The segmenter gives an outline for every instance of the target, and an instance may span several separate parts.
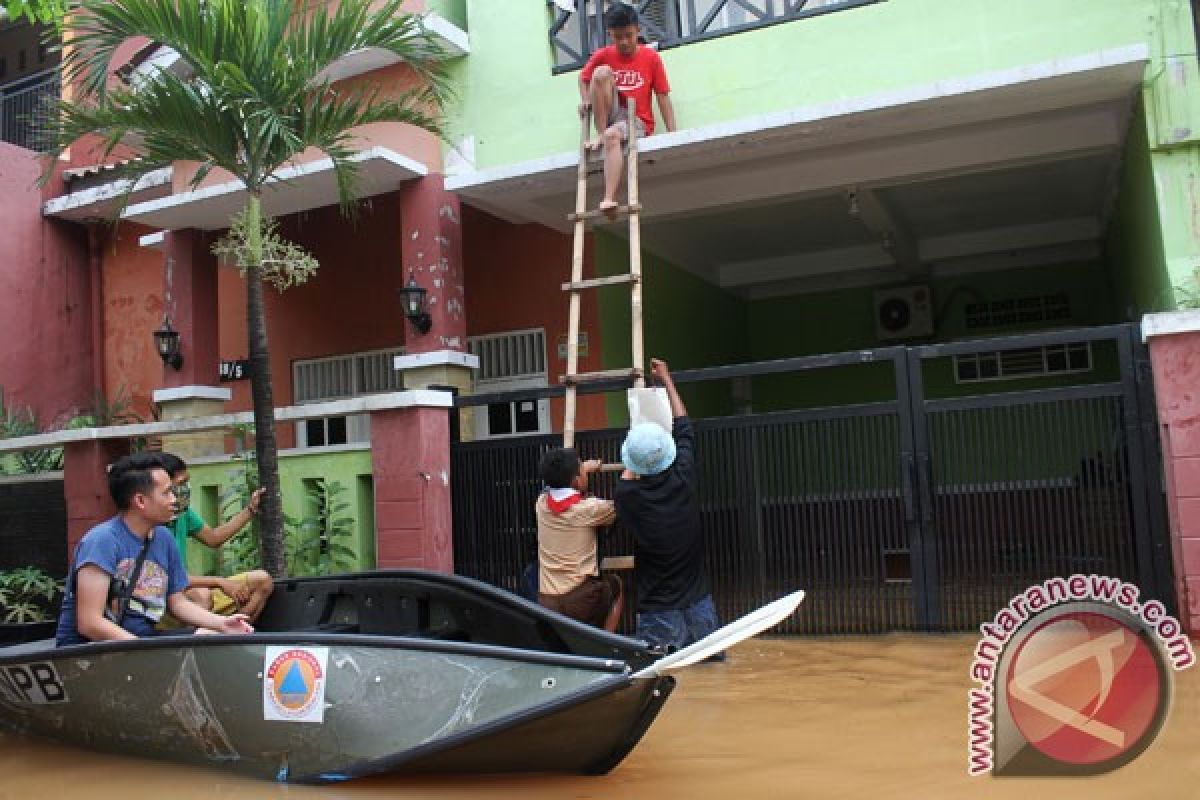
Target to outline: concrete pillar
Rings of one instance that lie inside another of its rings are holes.
[[[449,417],[447,408],[416,407],[371,412],[371,445],[376,521],[376,560],[379,568],[417,567],[451,573],[454,566],[450,484]]]
[[[107,469],[110,464],[129,452],[129,442],[123,439],[74,442],[64,445],[64,490],[67,520],[68,559],[72,558],[79,541],[90,528],[116,514],[116,508],[108,491]]]
[[[1151,358],[1166,480],[1165,485],[1180,622],[1191,635],[1200,634],[1200,390],[1200,311],[1149,314],[1143,319],[1142,328]]]
[[[395,357],[394,368],[402,372],[405,389],[443,389],[453,387],[461,396],[473,392],[473,374],[480,364],[477,356],[458,351],[444,350]],[[459,438],[463,441],[474,440],[474,415],[470,408],[459,411]]]
[[[164,245],[164,291],[165,311],[170,317],[174,328],[179,331],[183,364],[179,370],[164,365],[163,379],[165,387],[202,386],[216,386],[219,381],[219,336],[217,280],[217,262],[210,249],[211,243],[202,231],[188,229],[166,233]]]
[[[226,402],[232,398],[230,389],[207,386],[181,386],[173,388],[155,390],[151,396],[160,409],[161,420],[167,422],[196,417],[214,416],[224,413]],[[179,434],[167,434],[162,436],[162,447],[164,451],[172,453],[188,461],[200,457],[224,454],[225,440],[225,430],[212,430],[195,433]]]
[[[402,282],[407,282],[411,272],[418,284],[427,290],[427,307],[432,323],[428,333],[422,334],[406,321],[405,357],[396,359],[396,368],[404,371],[405,389],[423,389],[431,387],[454,387],[460,395],[473,392],[473,370],[478,367],[478,359],[466,353],[465,289],[462,256],[461,208],[457,196],[445,190],[443,176],[434,174],[408,184],[399,192],[402,230],[401,262],[403,270]],[[460,437],[465,440],[473,439],[473,413],[462,412],[459,419]]]
[[[399,191],[402,238],[401,247],[402,282],[407,282],[410,271],[418,284],[427,290],[427,306],[432,322],[429,332],[422,334],[406,323],[406,353],[411,354],[445,350],[464,351],[466,347],[465,293],[462,258],[461,210],[457,196],[445,190],[442,176],[433,174],[407,184]]]
[[[167,232],[163,243],[164,257],[164,290],[165,310],[179,333],[183,362],[179,370],[164,364],[163,375],[164,388],[153,392],[153,400],[160,406],[162,421],[170,421],[224,413],[226,403],[231,397],[231,391],[219,387],[219,330],[217,261],[211,250],[211,242],[204,232],[192,229]],[[224,451],[224,432],[210,431],[205,433],[163,436],[163,448],[187,460],[202,456],[221,455]]]

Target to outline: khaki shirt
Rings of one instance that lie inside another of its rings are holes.
[[[539,587],[541,593],[559,595],[567,593],[582,584],[586,577],[598,575],[597,552],[597,527],[610,525],[616,519],[613,501],[592,497],[585,498],[560,514],[549,510],[546,494],[541,494],[536,502],[536,516],[538,529]]]

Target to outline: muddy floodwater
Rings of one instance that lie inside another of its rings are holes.
[[[1105,776],[1089,778],[968,778],[966,768],[966,701],[972,636],[894,636],[870,638],[757,639],[736,647],[728,663],[694,667],[679,675],[679,686],[640,745],[609,776],[597,777],[546,775],[370,779],[329,787],[289,787],[250,781],[220,773],[90,753],[10,736],[0,736],[0,798],[80,797],[95,800],[266,798],[523,798],[727,798],[1015,798],[1022,800],[1073,798],[1187,798],[1200,793],[1200,667],[1176,674],[1174,703],[1162,733],[1144,754],[1127,766]]]

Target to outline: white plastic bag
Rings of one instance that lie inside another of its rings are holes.
[[[666,390],[662,388],[631,388],[627,392],[630,426],[636,425],[644,422],[652,422],[658,424],[668,432],[672,430],[672,423],[673,419]]]

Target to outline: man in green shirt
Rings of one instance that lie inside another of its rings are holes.
[[[211,548],[218,548],[239,532],[256,514],[263,489],[252,492],[248,505],[231,519],[215,528],[210,527],[190,506],[190,494],[189,475],[186,463],[177,456],[165,452],[160,454],[162,462],[174,485],[180,513],[166,526],[172,531],[186,567],[189,538],[194,538]],[[190,575],[185,595],[203,607],[221,615],[228,615],[236,612],[247,615],[252,622],[257,619],[273,589],[273,582],[269,574],[261,569],[227,577]]]

